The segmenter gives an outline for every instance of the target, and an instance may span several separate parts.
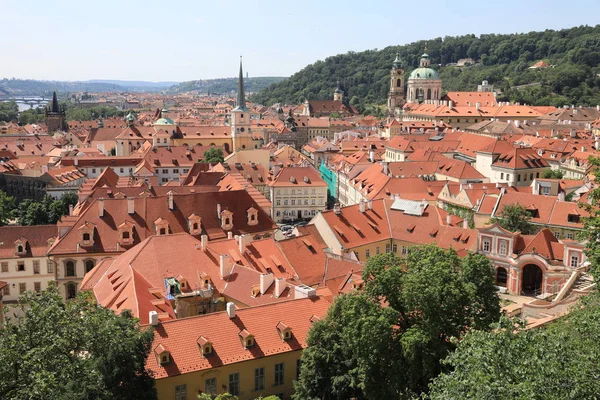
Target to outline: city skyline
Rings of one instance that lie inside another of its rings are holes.
[[[429,2],[425,12],[421,3],[405,4],[401,10],[393,1],[383,1],[370,6],[354,1],[319,4],[309,1],[300,9],[290,9],[275,1],[221,2],[202,4],[186,1],[178,3],[176,7],[167,7],[161,2],[123,4],[110,0],[100,9],[81,9],[79,3],[67,0],[49,7],[39,1],[5,4],[0,20],[6,31],[18,32],[5,46],[5,61],[0,70],[0,78],[70,81],[101,80],[174,81],[236,77],[238,56],[243,55],[245,70],[252,76],[289,76],[310,64],[334,55],[351,51],[362,51],[447,36],[515,33],[596,24],[594,17],[600,9],[600,4],[586,0],[575,9],[553,7],[556,1],[523,3],[510,0],[499,9],[495,3],[474,4],[464,1],[449,5],[439,1]],[[534,14],[539,17],[523,21],[520,16]],[[589,11],[582,15],[578,10],[583,8]],[[457,15],[448,21],[447,15]],[[364,12],[355,12],[368,7]]]

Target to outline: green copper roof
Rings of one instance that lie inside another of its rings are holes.
[[[399,68],[401,65],[401,60],[399,54],[400,53],[396,53],[396,57],[393,63],[393,67],[395,68]]]
[[[417,68],[410,73],[409,79],[439,79],[439,75],[437,71],[431,68]]]
[[[132,113],[128,113],[126,117],[126,120],[130,122],[135,120],[135,118]]]
[[[245,96],[243,76],[242,59],[240,55],[240,63],[238,83],[237,97],[236,102],[236,106],[234,110],[247,111]]]
[[[154,122],[154,125],[175,125],[175,123],[172,119],[168,118],[161,118]]]

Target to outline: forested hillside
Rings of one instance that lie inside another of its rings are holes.
[[[272,85],[251,98],[255,102],[269,105],[276,102],[298,103],[306,99],[330,99],[336,86],[336,80],[340,80],[350,102],[361,110],[370,104],[384,104],[387,98],[389,73],[397,51],[402,58],[407,78],[411,70],[417,66],[426,44],[434,66],[440,73],[445,91],[474,91],[483,79],[487,80],[503,93],[500,99],[539,105],[600,105],[600,24],[594,27],[584,26],[556,31],[550,30],[520,34],[497,35],[493,34],[437,38],[399,46],[391,46],[381,50],[370,50],[336,55],[309,65],[286,80]],[[465,58],[471,58],[479,62],[474,65],[461,68],[447,65]],[[541,59],[553,67],[539,70],[527,69]],[[514,87],[531,83],[535,85],[522,88]]]
[[[204,93],[223,94],[227,94],[237,91],[237,86],[238,78],[224,78],[220,79],[197,80],[184,82],[171,87],[168,92],[173,94],[185,92],[196,91]],[[244,79],[245,87],[245,92],[250,93],[257,92],[262,90],[274,83],[282,81],[287,78],[281,77],[256,77]]]

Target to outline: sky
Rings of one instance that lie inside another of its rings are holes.
[[[176,81],[230,77],[237,76],[239,55],[243,56],[245,70],[251,76],[290,76],[307,65],[335,54],[379,48],[439,37],[467,34],[525,32],[549,29],[559,29],[600,23],[600,0],[581,0],[576,3],[553,0],[509,0],[497,1],[435,0],[403,1],[309,0],[297,1],[273,0],[222,1],[192,0],[161,1],[117,0],[88,1],[74,0],[0,0],[0,24],[2,28],[0,78],[63,80],[116,79],[121,80]]]

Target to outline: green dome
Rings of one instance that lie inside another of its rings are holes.
[[[175,125],[175,123],[172,119],[168,118],[161,118],[154,122],[154,125]]]
[[[416,69],[412,71],[409,77],[409,79],[424,79],[422,80],[431,79],[439,79],[439,75],[437,71],[431,68],[426,68],[422,67]]]

